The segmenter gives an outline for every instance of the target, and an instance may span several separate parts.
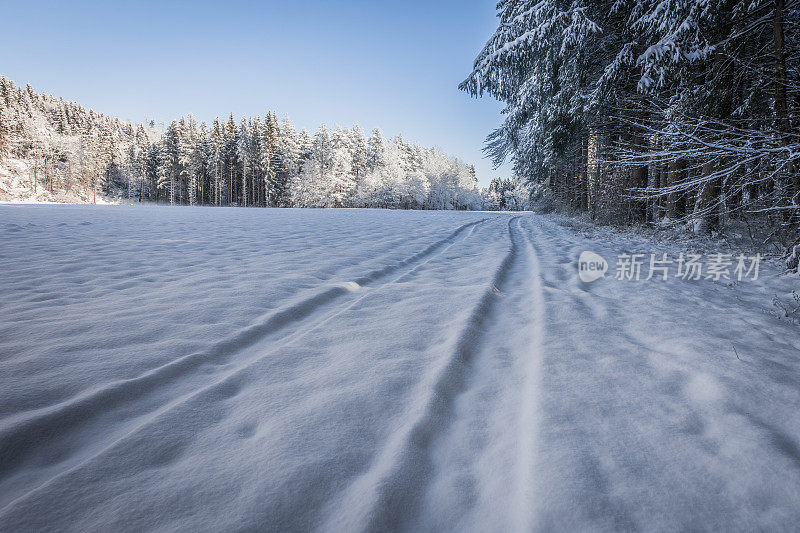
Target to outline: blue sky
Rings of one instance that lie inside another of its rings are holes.
[[[290,116],[296,126],[314,130],[320,124],[349,126],[358,122],[367,131],[378,125],[388,137],[401,132],[407,139],[440,148],[476,165],[480,183],[485,186],[492,177],[509,175],[508,165],[496,171],[480,152],[486,135],[501,122],[501,105],[488,97],[474,99],[456,89],[459,82],[469,74],[474,57],[496,27],[495,0],[414,0],[171,2],[5,1],[1,10],[6,20],[0,35],[0,72],[14,81],[80,103],[95,110],[137,122],[152,118],[162,122],[190,113],[205,121],[233,112],[238,117],[264,115],[267,109]]]

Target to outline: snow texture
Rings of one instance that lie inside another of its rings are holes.
[[[0,214],[0,531],[234,531],[239,530],[318,531],[735,530],[788,530],[800,523],[800,340],[796,326],[767,312],[772,294],[787,294],[796,282],[765,264],[760,279],[731,285],[707,280],[624,282],[608,277],[589,284],[578,280],[576,259],[586,249],[610,258],[624,252],[659,252],[650,241],[607,234],[588,238],[541,215],[511,213],[1,205]]]

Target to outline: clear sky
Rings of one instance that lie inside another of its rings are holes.
[[[3,0],[0,11],[5,19],[0,37],[0,73],[20,84],[31,83],[35,89],[73,100],[98,111],[137,122],[148,120],[167,121],[192,112],[201,121],[216,117],[265,115],[267,108],[312,131],[320,124],[349,126],[358,123],[368,132],[378,125],[387,137],[401,132],[407,140],[435,146],[476,165],[481,186],[493,177],[510,175],[508,165],[496,171],[480,152],[486,135],[501,122],[501,105],[489,97],[475,100],[456,87],[469,74],[473,59],[496,27],[495,0],[379,0],[179,2],[67,1]]]

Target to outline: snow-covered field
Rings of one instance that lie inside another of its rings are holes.
[[[577,279],[576,258],[588,249],[610,259],[624,252],[670,252],[642,239],[580,235],[542,215],[497,213],[0,205],[0,531],[170,530],[475,531],[572,530],[790,530],[800,522],[800,329],[771,315],[771,297],[785,295],[798,282],[764,264],[759,280],[736,283],[674,279],[627,282],[608,277],[588,284]]]

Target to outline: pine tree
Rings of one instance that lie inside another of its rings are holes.
[[[9,156],[10,134],[9,122],[6,116],[6,110],[0,105],[0,163],[3,163],[4,159]]]
[[[239,133],[236,123],[231,113],[225,131],[225,146],[224,150],[225,158],[225,169],[227,197],[227,205],[233,205],[238,199],[238,179],[239,165],[238,142]]]
[[[178,123],[177,140],[177,167],[176,171],[178,196],[177,200],[179,204],[189,203],[189,205],[194,205],[195,201],[195,191],[196,187],[195,178],[192,167],[193,159],[193,152],[195,144],[194,140],[193,121],[192,116],[187,119],[182,117]]]
[[[364,131],[360,126],[356,125],[350,131],[350,148],[352,155],[352,172],[357,182],[362,180],[367,170],[368,162],[368,150],[367,143]]]
[[[210,137],[211,151],[210,149],[208,165],[211,170],[213,185],[213,197],[214,205],[221,206],[224,193],[224,151],[225,135],[223,127],[217,117],[213,122]]]
[[[145,171],[147,187],[146,185],[147,196],[149,200],[159,201],[159,182],[161,167],[160,143],[152,143],[147,150]]]
[[[236,135],[236,158],[240,164],[238,174],[240,177],[240,188],[238,205],[245,207],[248,205],[248,177],[251,166],[251,161],[249,155],[249,128],[246,119],[242,119]]]
[[[135,169],[138,178],[139,202],[143,201],[146,186],[149,151],[149,141],[143,126],[140,124],[137,128],[135,136],[135,148],[137,157],[136,160],[131,162]]]
[[[196,182],[197,190],[196,197],[199,204],[203,205],[211,202],[209,195],[212,179],[209,164],[209,159],[212,152],[212,147],[207,127],[205,122],[201,122],[193,153],[192,167],[196,177]]]
[[[254,206],[262,206],[264,193],[262,172],[263,148],[263,125],[259,115],[249,123],[250,135],[249,150],[251,171],[249,188],[251,192],[251,199],[250,204]]]
[[[328,175],[329,188],[333,207],[346,207],[355,191],[356,185],[356,177],[353,171],[353,157],[350,133],[336,126],[330,140],[330,157]]]
[[[178,198],[178,183],[180,172],[180,138],[179,125],[177,121],[172,121],[165,134],[161,154],[159,179],[158,186],[161,190],[166,188],[170,205],[176,205]]]
[[[298,162],[300,153],[296,131],[288,116],[286,116],[283,121],[280,132],[278,148],[278,163],[274,181],[271,188],[271,195],[276,205],[281,206],[290,206],[288,190],[289,184],[294,177],[298,175]]]
[[[277,205],[277,189],[276,178],[280,165],[280,158],[278,153],[280,140],[280,128],[276,117],[272,112],[268,112],[263,126],[262,135],[262,147],[260,161],[260,165],[262,170],[264,193],[264,205],[267,207],[273,207]]]
[[[381,130],[375,127],[368,142],[367,161],[367,170],[374,171],[385,165],[386,161],[386,151],[385,142]]]

